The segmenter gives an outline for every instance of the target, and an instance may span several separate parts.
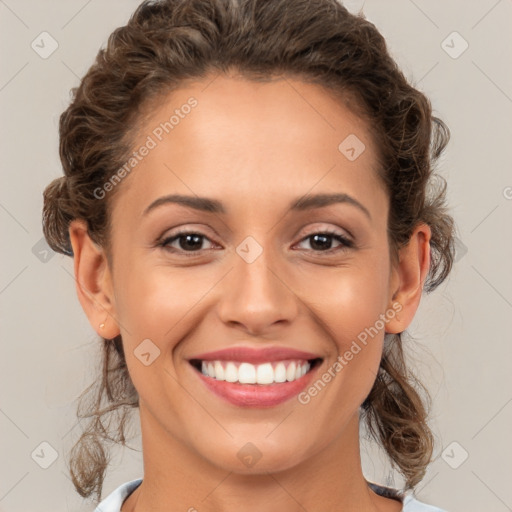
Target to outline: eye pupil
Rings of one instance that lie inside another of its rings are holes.
[[[197,234],[188,234],[184,235],[179,236],[180,243],[179,244],[181,248],[185,250],[196,249],[201,248],[202,242],[202,236]],[[184,239],[186,240],[186,244],[181,243]],[[189,243],[192,238],[195,241],[193,242],[189,244]]]
[[[314,241],[311,245],[314,249],[316,244],[316,248],[325,249],[330,249],[332,244],[332,236],[327,234],[316,234],[311,237]],[[321,241],[318,240],[323,240],[323,242]]]

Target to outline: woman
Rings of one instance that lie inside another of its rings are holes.
[[[78,493],[99,499],[108,462],[107,442],[125,443],[125,423],[131,410],[139,407],[145,476],[120,486],[97,506],[100,512],[275,510],[440,511],[415,499],[413,493],[432,458],[433,436],[427,424],[427,395],[405,366],[401,335],[412,321],[424,289],[432,292],[449,274],[453,259],[453,221],[444,209],[445,188],[428,190],[435,162],[449,140],[447,127],[433,115],[427,97],[409,85],[388,53],[383,37],[364,17],[352,15],[335,0],[166,0],[142,2],[126,26],[116,29],[75,92],[72,102],[60,119],[60,152],[65,174],[45,189],[44,233],[52,249],[74,257],[77,297],[103,344],[103,371],[98,383],[85,394],[78,415],[89,420],[71,455],[71,475]],[[366,481],[361,469],[359,427],[362,419],[405,479],[403,491]]]

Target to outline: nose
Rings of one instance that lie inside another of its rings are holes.
[[[276,259],[271,257],[270,250],[263,250],[259,257],[254,261],[248,262],[235,253],[234,258],[234,267],[223,282],[223,289],[218,307],[218,313],[221,320],[230,327],[234,326],[252,335],[262,336],[277,325],[290,324],[298,314],[299,306],[299,301],[286,278],[288,274],[276,263]]]

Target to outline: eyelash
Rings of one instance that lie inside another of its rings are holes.
[[[343,247],[333,248],[323,251],[318,250],[316,251],[312,249],[308,250],[317,253],[330,255],[337,252],[346,250],[354,247],[354,243],[346,237],[335,231],[327,229],[325,230],[319,231],[312,233],[307,236],[302,238],[299,243],[311,238],[316,235],[327,235],[342,243]],[[172,235],[171,237],[167,237],[161,240],[157,245],[167,251],[175,253],[180,253],[186,257],[193,257],[202,251],[201,250],[195,251],[185,251],[181,249],[171,248],[170,249],[169,244],[177,240],[184,235],[195,235],[205,239],[210,240],[207,236],[201,233],[190,231],[181,231]]]

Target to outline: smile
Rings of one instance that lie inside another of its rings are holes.
[[[247,384],[270,385],[278,383],[293,382],[306,375],[319,359],[314,359],[310,360],[295,360],[267,362],[260,364],[254,364],[247,362],[217,360],[211,361],[192,360],[191,364],[201,371],[202,375],[221,381],[232,383]]]
[[[284,350],[280,348],[273,349],[255,350],[243,348],[235,348],[195,356],[188,360],[193,371],[207,391],[214,397],[220,398],[223,402],[241,408],[267,408],[276,406],[294,398],[309,385],[324,359],[307,352]]]

